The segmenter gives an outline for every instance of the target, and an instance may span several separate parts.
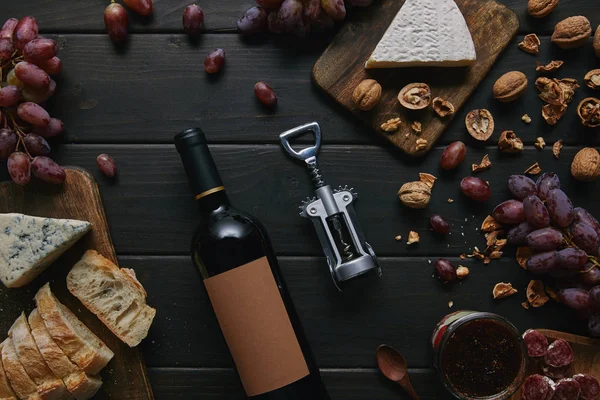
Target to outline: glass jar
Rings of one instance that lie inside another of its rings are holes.
[[[471,400],[499,400],[509,398],[521,385],[526,375],[527,367],[527,350],[519,330],[505,318],[492,313],[469,311],[458,311],[444,317],[437,325],[432,336],[432,344],[434,352],[434,365],[444,386],[455,398]]]

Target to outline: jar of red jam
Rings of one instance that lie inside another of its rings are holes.
[[[444,317],[438,324],[432,336],[432,343],[434,351],[434,364],[446,389],[458,399],[481,400],[497,400],[509,398],[520,386],[525,378],[527,366],[527,350],[520,333],[516,327],[503,317],[490,313],[470,311],[458,311]]]

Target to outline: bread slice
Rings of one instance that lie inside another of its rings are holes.
[[[19,360],[29,376],[38,386],[38,393],[44,393],[44,398],[51,400],[55,400],[70,399],[71,397],[62,380],[54,375],[47,365],[40,353],[31,334],[25,313],[22,313],[9,330],[9,335],[12,341]]]
[[[100,372],[108,363],[115,354],[92,332],[66,307],[58,301],[51,291],[49,284],[47,284],[38,291],[35,298],[39,313],[43,320],[46,327],[52,338],[73,363],[90,375],[94,375]]]
[[[70,292],[75,296],[107,326],[114,334],[131,347],[137,346],[147,335],[157,311],[146,304],[146,292],[141,284],[137,279],[133,270],[129,269],[119,269],[116,265],[93,250],[89,250],[77,264],[72,268],[67,277],[67,286]]]
[[[38,386],[28,375],[19,360],[13,344],[12,339],[8,338],[2,343],[2,364],[10,385],[19,398],[23,400],[44,400],[41,394],[38,394]]]
[[[17,400],[16,394],[14,393],[6,375],[1,361],[1,357],[0,358],[0,400]],[[2,349],[4,342],[0,343],[0,355],[1,355]]]
[[[84,371],[72,363],[51,337],[37,309],[34,309],[29,316],[28,320],[32,335],[40,352],[47,364],[54,374],[61,378],[69,391],[76,400],[87,400],[93,397],[102,385],[102,381],[98,378],[88,376]]]

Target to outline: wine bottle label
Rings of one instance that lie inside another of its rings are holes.
[[[254,396],[275,390],[297,381],[309,375],[308,367],[268,262],[267,258],[263,257],[247,264],[204,280],[205,285],[222,331],[226,340],[247,395]]]

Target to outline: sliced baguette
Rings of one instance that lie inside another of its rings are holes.
[[[157,311],[146,304],[146,292],[141,284],[137,279],[133,270],[129,269],[119,269],[116,265],[93,250],[89,250],[77,264],[72,268],[67,277],[67,286],[70,292],[75,296],[107,326],[114,334],[131,347],[137,346],[147,335]]]
[[[73,364],[51,337],[37,309],[34,309],[29,316],[29,323],[32,335],[45,361],[54,374],[61,378],[69,391],[76,400],[87,400],[93,397],[101,387],[102,381],[98,378],[89,376],[80,368]]]
[[[38,386],[28,375],[19,360],[11,339],[7,338],[2,344],[2,364],[10,385],[19,398],[23,400],[44,400],[44,397],[40,394],[38,394]]]
[[[1,361],[1,356],[0,359],[0,400],[17,400],[16,394],[15,394],[10,385],[7,377],[4,370],[3,365]],[[2,351],[2,347],[5,345],[3,341],[0,345],[0,356]]]
[[[98,374],[108,363],[115,354],[92,332],[66,307],[58,301],[51,291],[48,283],[38,291],[35,298],[39,313],[43,320],[46,327],[52,338],[68,357],[74,363],[88,374],[93,375]]]
[[[45,398],[49,400],[55,400],[70,399],[71,397],[62,380],[54,375],[47,365],[40,353],[31,334],[25,313],[22,313],[9,330],[9,335],[12,341],[19,360],[29,376],[38,386],[38,393],[43,393]]]

